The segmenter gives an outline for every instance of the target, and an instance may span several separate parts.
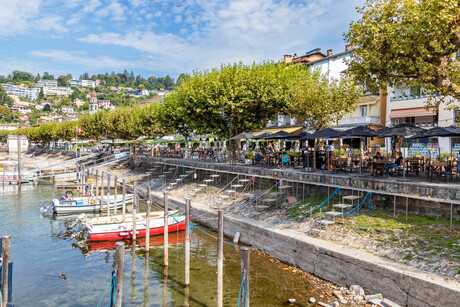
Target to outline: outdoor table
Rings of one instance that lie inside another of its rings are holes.
[[[373,175],[375,176],[379,175],[383,175],[383,171],[386,164],[390,163],[390,161],[388,160],[380,159],[378,160],[373,162]]]
[[[343,158],[339,157],[333,159],[333,168],[336,173],[340,171],[346,172],[348,167],[348,160],[347,158]]]
[[[405,159],[406,167],[405,165],[406,173],[407,175],[409,172],[410,171],[414,172],[417,175],[419,175],[420,171],[423,171],[424,167],[424,157],[411,157]]]
[[[433,182],[433,179],[435,175],[441,180],[444,180],[446,183],[447,181],[447,169],[448,163],[446,162],[437,161],[433,161],[431,165],[431,182]]]

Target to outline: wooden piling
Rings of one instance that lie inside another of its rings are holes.
[[[116,298],[117,306],[122,306],[122,291],[123,285],[124,265],[124,261],[125,243],[123,242],[117,242],[116,245],[116,253],[115,257],[116,265],[116,277],[115,294]]]
[[[224,241],[223,234],[223,210],[219,210],[218,213],[218,236],[217,259],[217,305],[218,307],[222,307],[223,305],[223,245]]]
[[[148,186],[147,191],[146,210],[146,226],[145,243],[145,247],[146,251],[149,251],[149,247],[150,231],[150,221],[151,201],[151,188],[152,187]]]
[[[110,216],[110,212],[111,196],[111,185],[110,181],[111,177],[110,173],[107,173],[107,211],[107,216]]]
[[[18,160],[18,178],[17,176],[18,185],[21,185],[22,181],[21,170],[21,144],[20,135],[17,135],[17,142]]]
[[[187,288],[190,284],[190,247],[191,243],[190,232],[190,207],[191,203],[190,199],[186,199],[185,210],[185,219],[186,217],[185,224],[185,281],[184,283]]]
[[[123,201],[122,214],[122,222],[125,223],[126,215],[126,179],[123,179],[122,184]]]
[[[250,253],[249,249],[245,247],[241,249],[241,279],[242,283],[240,301],[240,306],[247,307],[249,307],[249,281],[250,273],[249,275],[250,261]]]
[[[100,203],[101,204],[100,211],[101,215],[103,214],[103,210],[104,194],[104,171],[102,171],[101,174],[101,186]]]
[[[169,265],[168,252],[168,226],[168,219],[169,215],[168,210],[168,194],[166,190],[164,193],[164,265],[167,266]]]
[[[136,218],[138,202],[137,187],[137,182],[134,182],[133,185],[133,212],[132,210],[133,228],[132,233],[133,245],[136,238],[137,237],[136,230]]]
[[[2,279],[3,277],[2,299],[2,306],[7,306],[8,301],[9,283],[9,264],[11,261],[11,236],[3,236],[1,239],[1,246],[2,266],[3,274]]]
[[[167,307],[167,291],[168,273],[168,266],[165,266],[164,269],[164,277],[163,281],[162,296],[162,305],[163,307]]]
[[[113,185],[114,193],[114,208],[113,212],[115,216],[117,215],[118,201],[117,194],[117,190],[118,178],[115,174],[114,179]]]
[[[98,183],[99,179],[99,172],[96,168],[95,175],[95,196],[97,200],[99,197],[99,187]]]

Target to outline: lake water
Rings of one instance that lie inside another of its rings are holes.
[[[75,220],[75,216],[55,217],[42,216],[39,209],[52,198],[52,188],[47,185],[23,185],[20,190],[15,186],[0,187],[0,236],[10,235],[12,239],[12,260],[14,264],[13,291],[13,302],[18,306],[96,306],[110,281],[114,263],[114,243],[107,243],[89,245],[76,241],[66,233],[66,227]],[[128,245],[125,251],[125,267],[123,291],[123,306],[206,306],[216,306],[217,270],[217,242],[214,238],[195,229],[192,234],[191,255],[191,279],[188,302],[184,290],[184,232],[170,234],[169,265],[167,279],[164,275],[162,237],[151,237],[151,248],[147,258],[142,239],[133,247]],[[296,298],[299,306],[305,306],[309,297],[313,296],[313,290],[306,279],[294,274],[283,265],[258,253],[251,252],[250,259],[251,264],[250,273],[251,277],[250,296],[252,306],[281,306],[286,304],[287,299]],[[240,250],[225,243],[224,250],[224,306],[237,306],[240,286]],[[108,292],[100,305],[107,306]],[[60,278],[58,274],[66,274],[67,280]]]

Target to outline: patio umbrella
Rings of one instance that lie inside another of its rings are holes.
[[[339,137],[346,138],[352,138],[369,137],[373,137],[377,136],[377,135],[376,131],[366,126],[359,126],[341,132],[339,136]]]
[[[360,175],[362,172],[362,143],[363,137],[374,137],[377,135],[375,130],[372,129],[366,126],[359,126],[347,130],[342,132],[339,137],[346,138],[360,138]]]
[[[381,129],[377,131],[377,137],[381,138],[388,137],[405,137],[417,134],[423,132],[425,129],[416,126],[411,124],[405,123],[390,127],[386,127]]]
[[[254,136],[250,134],[246,133],[242,132],[244,133],[241,133],[237,135],[232,137],[231,140],[236,140],[247,139],[245,140],[250,139],[254,139]]]
[[[253,137],[253,139],[257,140],[262,139],[268,139],[272,134],[273,136],[273,134],[269,132],[265,132],[263,133]]]
[[[271,139],[284,139],[290,137],[294,136],[293,135],[287,132],[281,130],[273,134],[266,138]]]
[[[331,128],[324,128],[326,129],[319,130],[311,134],[301,138],[300,140],[310,140],[320,138],[328,139],[329,138],[338,138],[341,132]]]
[[[300,134],[289,136],[291,137],[286,137],[286,139],[291,140],[300,140],[304,137],[308,136],[310,134],[307,132],[301,132]]]
[[[436,127],[426,130],[423,131],[415,135],[408,137],[408,139],[413,139],[430,137],[459,136],[460,136],[460,129],[452,126],[450,127]]]

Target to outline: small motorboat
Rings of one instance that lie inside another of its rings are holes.
[[[51,200],[50,204],[41,208],[42,212],[50,210],[57,214],[68,214],[90,212],[97,212],[101,210],[101,200],[92,196],[77,197],[75,198],[71,197],[71,194],[67,193],[59,198]],[[109,197],[105,196],[102,205],[102,210],[105,212],[107,209],[107,205],[112,211],[116,205],[117,210],[118,208],[122,208],[123,204],[123,195],[117,195],[116,200],[114,195],[110,195]],[[125,194],[125,202],[129,203],[133,202],[133,194]]]
[[[87,239],[90,241],[103,241],[127,239],[132,239],[133,235],[133,222],[106,224],[99,224],[83,223],[87,230]],[[185,216],[179,216],[177,212],[173,214],[168,215],[168,233],[176,232],[185,229]],[[164,234],[164,217],[155,217],[150,219],[150,223],[149,227],[151,236]],[[136,221],[136,238],[140,238],[145,237],[147,228],[146,219]]]

